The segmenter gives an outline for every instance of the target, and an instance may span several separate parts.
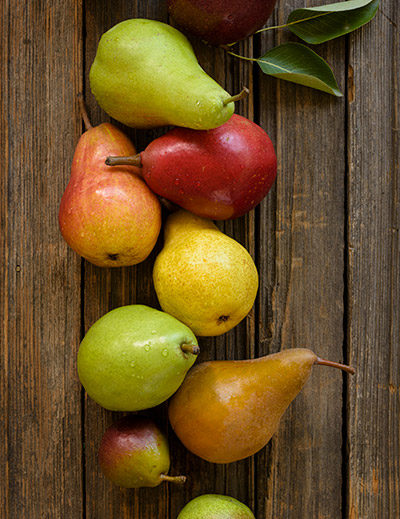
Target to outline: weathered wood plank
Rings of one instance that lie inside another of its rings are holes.
[[[344,187],[346,158],[345,147],[345,101],[313,90],[260,75],[259,83],[260,93],[260,123],[270,135],[276,145],[279,166],[276,185],[259,210],[258,235],[261,281],[261,290],[258,309],[259,355],[295,347],[308,347],[322,357],[341,362],[343,346],[344,205],[345,195]],[[278,431],[266,449],[259,454],[256,467],[257,497],[256,516],[268,518],[341,518],[342,454],[342,375],[334,370],[317,367],[300,395],[285,413]],[[344,87],[345,44],[343,39],[319,47],[317,51],[330,63],[343,91]],[[261,53],[287,40],[296,40],[288,31],[278,30],[274,34],[264,33],[261,37]],[[280,4],[270,25],[284,24],[291,9],[305,5],[302,1]]]
[[[170,434],[171,448],[180,461],[179,466],[180,472],[187,472],[189,476],[183,497],[181,490],[174,488],[170,488],[170,518],[175,519],[186,502],[200,494],[209,493],[217,493],[230,495],[252,506],[253,502],[253,460],[249,459],[227,465],[220,465],[208,463],[185,451],[183,446],[171,430]],[[237,93],[245,86],[252,87],[252,69],[248,64],[230,57],[222,50],[207,46],[194,38],[190,38],[200,63],[206,72],[227,90],[232,93]],[[253,357],[254,348],[253,315],[225,335],[214,338],[200,338],[199,343],[202,351],[197,362],[218,359],[241,359]],[[255,248],[253,216],[245,216],[233,221],[217,223],[221,230],[241,243],[254,255]],[[235,109],[236,113],[252,118],[253,112],[253,93],[249,98],[237,104]],[[251,52],[252,41],[250,40],[239,44],[240,51],[244,54]]]
[[[81,450],[81,392],[75,369],[75,356],[80,333],[80,261],[68,250],[59,233],[57,217],[59,201],[69,175],[70,158],[80,125],[75,108],[75,94],[81,79],[81,2],[36,2],[3,2],[1,7],[2,33],[2,70],[1,77],[3,174],[1,178],[2,216],[1,248],[2,282],[1,313],[2,330],[1,373],[2,396],[1,401],[1,504],[3,517],[82,517]]]
[[[8,238],[9,234],[8,223],[8,200],[6,194],[8,190],[8,163],[9,159],[8,130],[9,111],[8,106],[8,93],[9,89],[8,78],[8,65],[9,47],[8,43],[9,15],[9,6],[3,3],[0,8],[0,22],[1,26],[0,37],[0,150],[2,150],[3,160],[1,165],[0,186],[0,299],[1,303],[0,310],[1,329],[0,336],[0,410],[0,482],[0,501],[3,505],[4,517],[9,518],[9,428],[12,423],[12,413],[9,413],[8,404],[9,393],[8,356],[9,349],[8,342],[8,268]]]
[[[122,414],[106,411],[86,397],[85,406],[85,464],[86,510],[87,517],[99,519],[113,517],[124,519],[139,519],[145,517],[168,517],[168,485],[162,485],[154,489],[127,490],[119,488],[106,480],[99,468],[97,458],[97,450],[105,429]],[[119,306],[136,303],[157,307],[157,301],[151,282],[151,273],[155,255],[161,245],[157,244],[156,248],[146,261],[134,267],[113,269],[101,269],[84,261],[84,327],[85,331],[99,318],[108,311]],[[91,93],[88,79],[89,71],[95,55],[99,39],[103,33],[117,23],[129,18],[142,17],[166,20],[166,7],[160,3],[126,2],[122,1],[114,2],[106,0],[100,2],[96,1],[85,1],[86,25],[85,54],[85,90],[89,113],[93,124],[111,120],[99,107]],[[161,132],[157,130],[137,132],[112,121],[133,139],[138,151],[142,150],[149,141]],[[167,422],[164,405],[155,409],[141,413],[150,416],[156,420],[162,429],[166,430]]]
[[[270,134],[279,155],[278,181],[264,202],[252,214],[219,227],[245,245],[256,259],[260,275],[260,291],[252,315],[224,337],[199,339],[202,350],[199,360],[248,358],[296,346],[308,346],[324,357],[341,360],[342,355],[357,368],[356,378],[343,382],[340,374],[318,366],[300,397],[293,403],[271,443],[253,458],[225,466],[206,463],[188,452],[169,428],[165,404],[143,413],[155,418],[170,437],[171,473],[187,473],[189,482],[183,487],[160,486],[156,489],[122,490],[107,482],[98,469],[97,449],[105,428],[122,414],[105,411],[85,397],[82,410],[81,389],[76,373],[76,355],[81,333],[111,308],[136,302],[158,307],[151,280],[152,263],[162,244],[162,236],[150,258],[138,266],[125,269],[100,269],[82,260],[65,245],[58,231],[57,214],[59,201],[68,180],[73,152],[82,128],[75,95],[84,86],[89,112],[94,125],[111,119],[96,104],[88,85],[88,73],[101,34],[117,22],[137,16],[168,21],[165,1],[88,0],[75,2],[5,2],[0,6],[0,147],[4,155],[0,183],[0,340],[0,515],[6,519],[50,517],[141,519],[154,518],[175,519],[186,501],[205,492],[229,494],[247,503],[260,518],[390,519],[400,517],[400,431],[399,300],[400,294],[398,145],[399,115],[399,5],[395,0],[384,0],[375,20],[352,35],[315,49],[331,63],[343,92],[348,74],[346,97],[342,100],[260,75],[258,68],[192,39],[202,66],[229,91],[236,92],[245,84],[253,90],[252,97],[237,106],[237,112],[254,119]],[[263,34],[234,47],[241,55],[252,55],[294,37],[283,30]],[[135,131],[118,124],[134,139],[139,151],[165,130]],[[279,4],[269,25],[283,23],[289,11],[305,4],[299,0]],[[306,4],[331,3],[313,0]]]
[[[398,2],[383,2],[375,20],[350,37],[349,72],[352,80],[349,87],[349,149],[348,208],[349,212],[347,253],[349,282],[348,353],[351,362],[357,366],[356,383],[349,387],[349,438],[348,445],[350,456],[347,517],[352,519],[376,517],[387,519],[400,516],[400,367],[399,362],[400,326],[399,303],[400,298],[399,183],[399,107],[399,69],[400,45],[398,32],[400,13]]]

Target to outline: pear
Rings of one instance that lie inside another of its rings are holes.
[[[197,216],[184,210],[179,210],[170,215],[165,223],[164,247],[156,259],[153,270],[154,287],[162,309],[187,325],[197,336],[215,336],[223,334],[238,324],[251,311],[258,289],[258,275],[256,267],[248,251],[238,242],[222,233],[212,221]]]
[[[187,479],[183,476],[171,476],[167,475],[170,465],[170,459],[168,443],[165,435],[150,418],[134,415],[124,417],[113,424],[105,431],[98,452],[99,465],[103,473],[110,481],[119,486],[128,488],[155,487],[164,481],[182,483]]]
[[[265,131],[255,123],[234,113],[228,121],[216,129],[205,131],[176,127],[151,142],[146,149],[136,156],[124,157],[107,157],[106,165],[134,165],[141,168],[143,178],[152,191],[161,197],[199,216],[216,220],[233,219],[243,215],[253,209],[267,194],[275,181],[277,170],[277,160],[273,144]]]
[[[80,138],[73,157],[70,180],[62,197],[59,210],[59,225],[62,235],[69,246],[80,255],[95,265],[103,267],[117,267],[134,265],[145,260],[152,250],[157,240],[161,227],[161,208],[159,200],[142,179],[135,168],[120,166],[113,168],[104,164],[104,157],[111,153],[131,153],[136,150],[128,137],[112,124],[104,123],[94,127],[90,124],[83,103],[83,98],[80,96],[82,114],[87,130]]]
[[[196,455],[208,461],[216,463],[230,463],[253,455],[266,445],[277,429],[282,415],[286,409],[298,394],[307,380],[314,364],[333,366],[354,374],[353,368],[321,359],[310,350],[299,348],[286,350],[256,359],[237,361],[212,361],[203,363],[190,370],[183,384],[171,400],[169,408],[169,417],[172,428],[185,446]]]
[[[216,494],[203,494],[189,501],[181,511],[177,519],[255,519],[255,516],[249,508],[241,502],[229,496]]]
[[[231,44],[243,39],[253,34],[265,24],[271,14],[277,0],[248,0],[244,2],[240,0],[168,0],[167,3],[169,12],[177,26],[211,44],[217,46]]]
[[[183,34],[167,24],[153,20],[136,18],[123,21],[114,26],[101,37],[95,58],[90,70],[90,87],[100,106],[112,117],[128,126],[138,128],[149,128],[168,125],[182,126],[194,129],[211,129],[219,126],[228,120],[234,112],[234,102],[245,95],[245,91],[236,96],[231,96],[200,67],[191,45]]]
[[[78,353],[77,364],[79,378],[89,396],[100,405],[110,410],[119,411],[136,411],[156,406],[166,400],[178,389],[188,370],[196,360],[199,350],[196,338],[189,328],[168,314],[144,305],[129,305],[114,309],[103,316],[91,326],[81,343]]]

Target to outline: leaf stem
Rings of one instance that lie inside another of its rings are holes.
[[[311,16],[307,18],[303,18],[298,20],[281,25],[274,26],[263,28],[255,32],[255,34],[274,29],[278,29],[285,28],[289,27],[289,26],[304,22],[318,18],[332,13],[334,11],[328,11],[330,12],[325,12]]]
[[[249,61],[257,61],[257,59],[255,58],[253,58],[242,56],[231,51],[227,50],[226,51],[227,53],[231,55],[240,59],[246,60]]]
[[[284,25],[280,25],[272,26],[268,27],[257,30],[254,34],[256,34],[270,30],[279,29],[284,28],[288,26],[288,24],[282,24]]]

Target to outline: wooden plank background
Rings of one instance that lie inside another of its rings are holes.
[[[107,482],[98,469],[97,448],[105,428],[121,415],[101,409],[83,394],[76,372],[76,353],[83,334],[95,320],[114,307],[135,302],[158,306],[151,280],[152,263],[163,242],[161,238],[151,256],[139,266],[122,269],[101,269],[81,260],[62,240],[57,223],[58,204],[69,178],[72,154],[83,129],[75,95],[83,90],[93,125],[108,120],[90,93],[88,74],[101,34],[118,22],[135,16],[168,21],[165,1],[73,0],[4,1],[1,5],[0,81],[2,173],[0,179],[1,322],[0,385],[0,514],[1,518],[152,519],[175,519],[187,500],[202,493],[227,493],[251,506],[258,519],[398,519],[400,515],[400,384],[399,145],[399,6],[397,0],[382,0],[376,19],[351,35],[320,46],[316,50],[331,64],[344,95],[341,99],[261,75],[257,67],[193,40],[195,51],[203,68],[231,93],[249,85],[251,96],[236,107],[238,112],[256,121],[269,133],[275,145],[279,162],[277,182],[265,200],[250,214],[219,226],[247,247],[255,259],[260,275],[260,290],[252,313],[236,328],[222,337],[201,339],[201,359],[243,359],[294,347],[309,347],[323,357],[352,364],[358,372],[351,378],[324,367],[316,367],[308,384],[284,416],[280,428],[267,447],[249,459],[227,465],[212,465],[187,452],[167,425],[166,403],[145,413],[157,419],[168,433],[172,460],[171,472],[188,474],[185,487],[162,485],[155,489],[122,490]],[[237,45],[237,53],[254,57],[276,44],[297,39],[286,30],[266,32]],[[280,0],[268,25],[282,24],[293,8],[330,3],[325,0]],[[125,129],[140,150],[165,130],[137,131]]]

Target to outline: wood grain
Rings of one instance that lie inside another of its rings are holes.
[[[99,469],[97,458],[97,449],[106,428],[122,414],[112,413],[101,408],[86,397],[84,411],[84,422],[85,448],[86,516],[99,519],[113,517],[135,519],[146,517],[168,517],[168,485],[161,485],[154,489],[122,490],[106,480]],[[162,238],[150,256],[141,264],[130,268],[102,269],[84,261],[84,327],[85,331],[99,318],[111,309],[124,305],[138,303],[157,307],[157,301],[152,285],[151,275],[153,263],[161,242]],[[95,55],[99,39],[103,33],[117,23],[129,18],[142,17],[166,20],[166,9],[158,2],[141,3],[117,1],[86,1],[85,8],[86,43],[85,48],[85,91],[88,108],[93,124],[111,120],[98,106],[90,90],[88,79],[89,71]],[[162,130],[138,131],[131,130],[112,120],[130,136],[140,152],[150,140],[160,134]],[[160,406],[144,413],[156,420],[165,432],[167,425],[165,406]]]
[[[6,517],[80,517],[82,513],[82,483],[80,385],[76,375],[75,358],[80,332],[80,260],[68,250],[59,233],[57,220],[58,206],[69,172],[69,162],[80,126],[76,113],[75,93],[82,76],[81,5],[77,2],[44,2],[38,3],[29,2],[2,3],[2,22],[6,39],[3,49],[2,109],[6,131],[2,138],[5,161],[2,178],[2,239],[1,248],[3,289],[1,301],[2,323],[1,375],[3,389],[1,421],[2,457],[6,454],[7,460],[2,467],[2,514],[6,509]]]
[[[346,249],[348,266],[348,355],[351,362],[358,367],[355,384],[349,385],[348,444],[350,459],[348,474],[348,517],[352,519],[375,517],[386,519],[400,517],[400,367],[399,363],[400,325],[399,305],[400,293],[399,260],[400,253],[399,174],[399,52],[400,48],[398,31],[400,16],[398,3],[384,2],[374,21],[350,37],[349,64],[352,79],[349,106],[348,156],[349,160],[348,183],[348,244]]]
[[[204,493],[226,493],[250,505],[258,519],[397,519],[400,515],[400,389],[399,140],[399,5],[395,0],[382,0],[376,19],[351,35],[313,48],[331,64],[345,97],[341,99],[262,75],[257,66],[191,39],[202,67],[232,94],[247,85],[252,93],[235,110],[259,123],[273,139],[278,157],[278,178],[268,197],[251,213],[234,221],[217,223],[221,229],[247,247],[257,263],[261,285],[253,312],[237,327],[221,337],[200,339],[201,352],[198,362],[213,359],[240,359],[255,357],[291,347],[309,347],[324,358],[352,363],[358,372],[353,379],[327,367],[316,367],[303,392],[290,407],[272,441],[254,457],[227,465],[208,464],[187,451],[169,428],[166,403],[147,411],[167,433],[171,452],[171,473],[188,475],[185,486],[162,485],[154,489],[124,490],[110,484],[99,471],[96,452],[105,428],[122,414],[103,410],[84,394],[76,373],[76,354],[82,334],[107,311],[125,304],[139,303],[159,307],[151,277],[153,262],[163,243],[162,234],[148,260],[131,268],[102,269],[80,259],[63,241],[57,226],[58,204],[68,180],[74,148],[83,130],[75,95],[83,89],[93,125],[112,120],[96,104],[87,79],[101,34],[126,18],[141,17],[169,21],[165,0],[140,1],[104,0],[13,2],[7,0],[0,5],[0,143],[3,159],[0,178],[0,340],[0,517],[103,519],[175,519],[187,500]],[[273,46],[296,38],[284,29],[259,34],[234,46],[237,54],[256,57]],[[282,24],[293,8],[330,2],[330,0],[279,2],[268,25]],[[136,131],[112,121],[132,137],[139,151],[167,129]]]
[[[259,233],[260,270],[263,274],[259,308],[259,353],[264,354],[294,347],[308,347],[322,357],[338,361],[343,359],[343,346],[345,194],[345,101],[307,88],[263,76],[260,80],[260,123],[271,135],[276,143],[279,167],[275,189],[260,206]],[[342,374],[333,370],[316,367],[302,392],[285,414],[277,433],[264,453],[260,453],[257,468],[257,517],[303,518],[341,518],[342,454]],[[316,49],[330,64],[342,89],[344,85],[345,44],[342,39]],[[272,36],[262,35],[261,51],[295,38],[283,30]],[[279,6],[275,23],[283,24],[292,9],[305,5],[299,1]]]

